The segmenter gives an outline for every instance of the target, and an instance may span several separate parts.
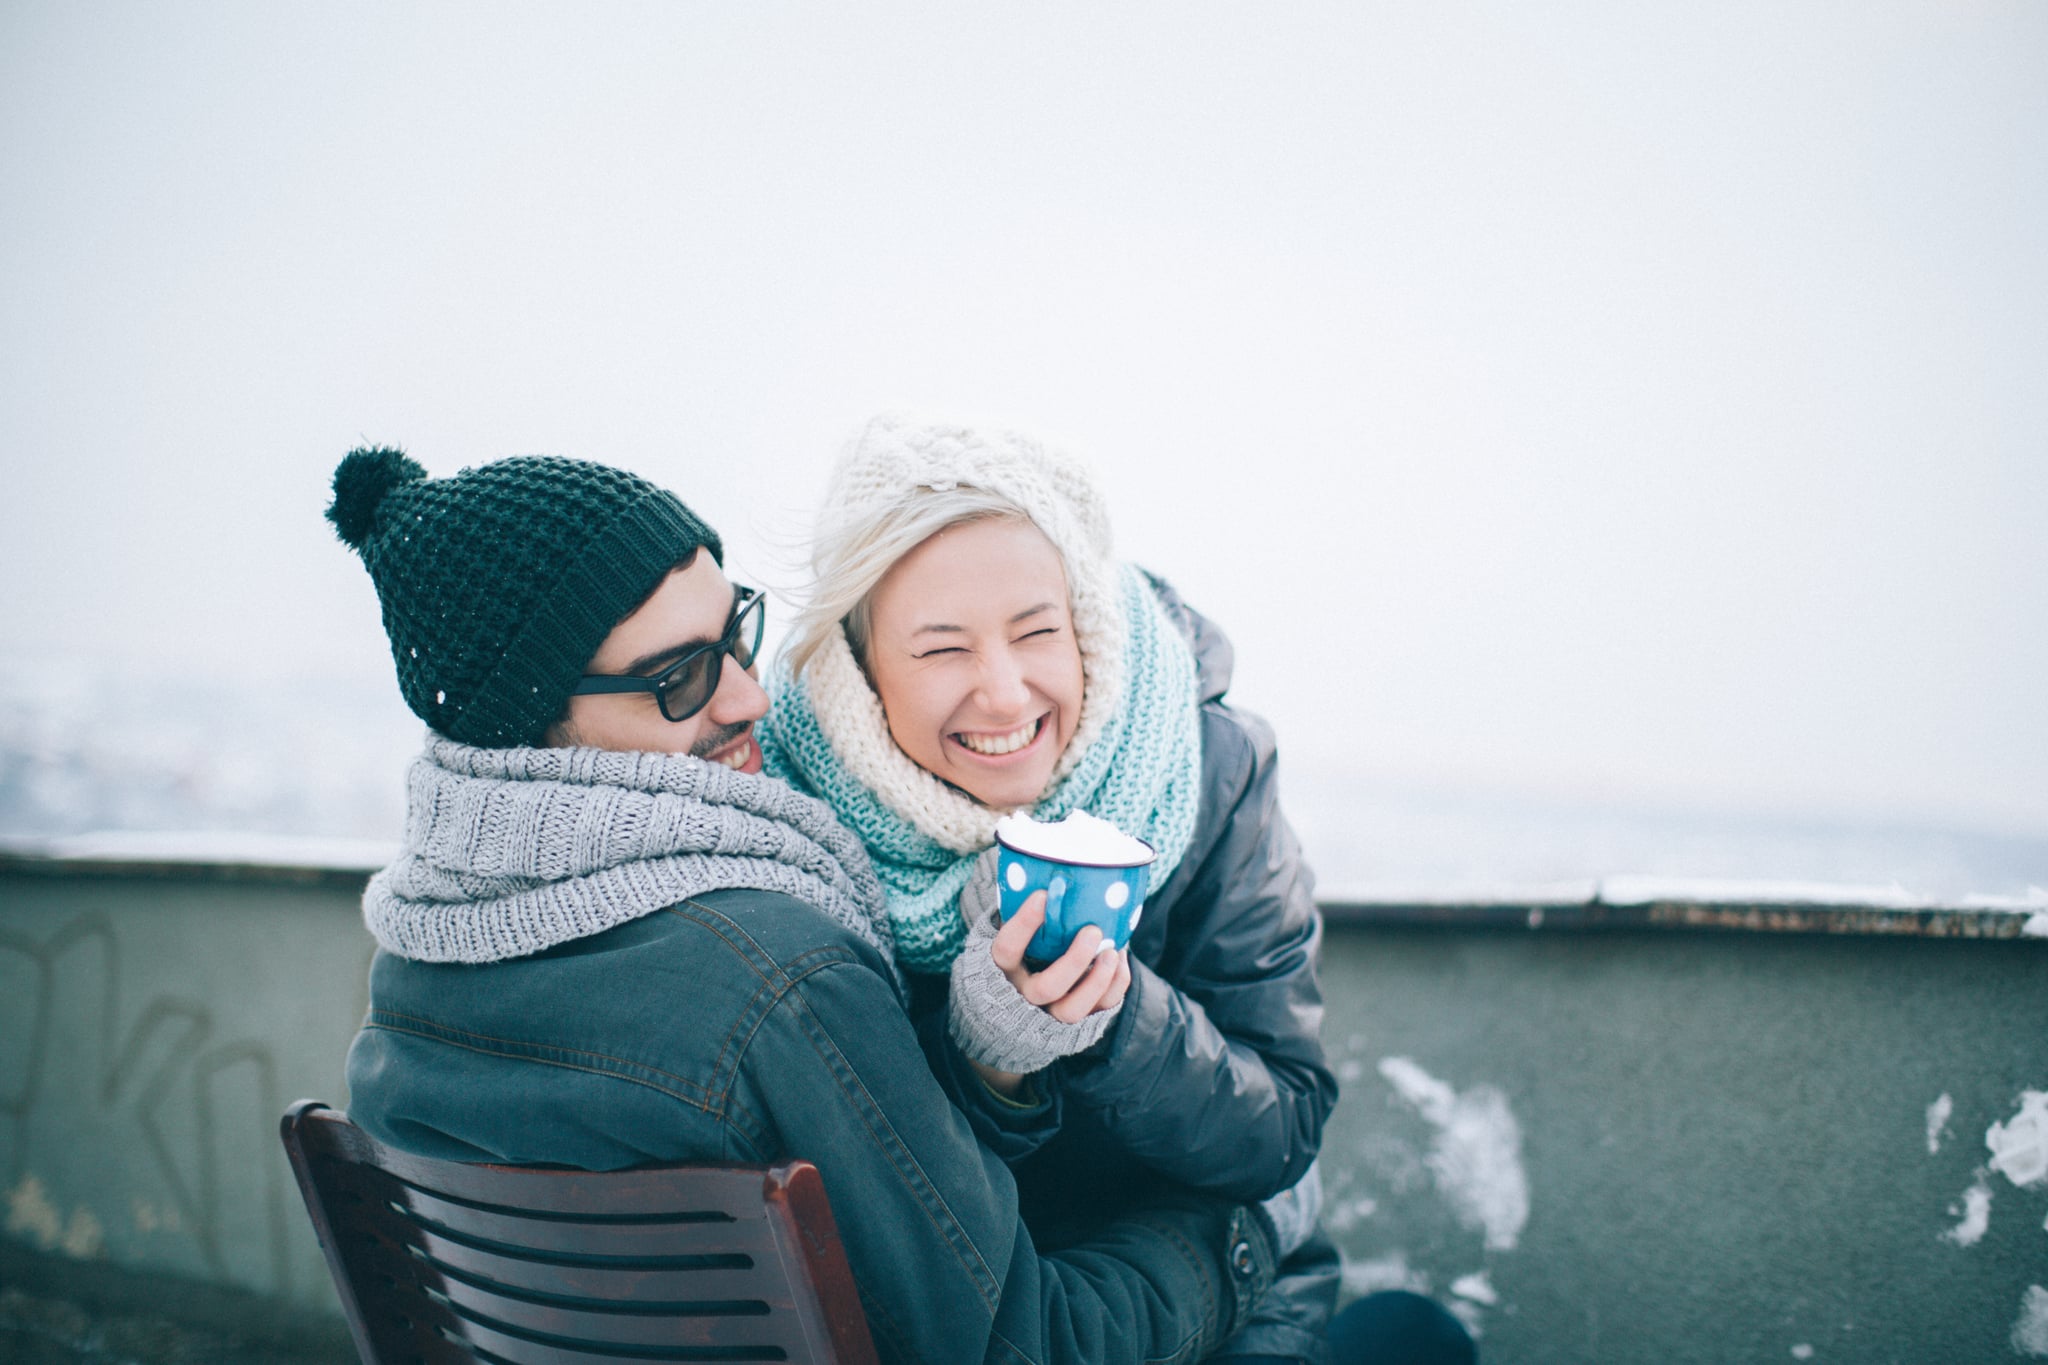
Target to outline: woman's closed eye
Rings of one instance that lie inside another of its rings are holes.
[[[1063,627],[1049,626],[1030,631],[1010,641],[1014,645],[1050,642],[1063,634]],[[921,651],[910,656],[916,660],[926,660],[948,655],[966,655],[972,651],[966,646],[940,646]]]

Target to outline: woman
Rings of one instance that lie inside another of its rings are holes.
[[[1337,1086],[1320,1048],[1319,918],[1298,846],[1277,806],[1273,738],[1264,723],[1223,703],[1232,664],[1229,642],[1162,582],[1112,558],[1106,511],[1081,467],[1019,435],[876,419],[835,469],[812,558],[816,581],[778,669],[763,747],[769,770],[824,798],[865,841],[885,886],[900,959],[915,975],[914,1011],[935,1066],[985,1141],[1012,1163],[1033,1237],[1057,1246],[1151,1185],[1176,1182],[1267,1205],[1292,1253],[1257,1316],[1227,1346],[1224,1356],[1319,1360],[1337,1286],[1337,1255],[1314,1225],[1319,1195],[1312,1168]],[[1049,820],[1083,809],[1151,843],[1156,851],[1142,917],[1124,953],[1100,953],[1091,927],[1056,964],[1033,971],[1021,951],[1040,918],[1036,903],[997,932],[993,886],[993,825],[1015,809]]]

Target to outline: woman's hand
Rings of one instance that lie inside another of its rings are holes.
[[[1024,966],[1025,949],[1044,921],[1045,892],[1034,892],[996,933],[990,947],[991,957],[1020,995],[1064,1023],[1075,1024],[1092,1014],[1113,1011],[1119,1006],[1129,988],[1131,978],[1127,950],[1105,949],[1103,932],[1092,924],[1083,927],[1060,958],[1036,973]]]
[[[950,970],[948,1035],[988,1087],[1007,1097],[1017,1097],[1023,1077],[1095,1045],[1109,1031],[1133,981],[1126,953],[1097,951],[1103,942],[1099,929],[1085,928],[1059,960],[1034,973],[1024,967],[1024,951],[1044,920],[1044,893],[1032,895],[1006,925],[1000,922],[995,877],[995,849],[987,850],[959,897],[969,933]]]

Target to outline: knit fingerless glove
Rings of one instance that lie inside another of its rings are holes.
[[[1104,1035],[1121,1007],[1095,1013],[1074,1024],[1067,1024],[1023,998],[993,960],[990,949],[999,924],[996,866],[998,851],[993,847],[981,854],[959,896],[959,907],[968,928],[967,942],[951,966],[949,1001],[949,1033],[964,1055],[993,1069],[1026,1075],[1043,1069],[1059,1058],[1087,1049]]]

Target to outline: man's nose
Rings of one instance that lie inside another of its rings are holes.
[[[706,710],[713,722],[720,725],[729,725],[758,720],[769,709],[769,700],[765,691],[750,669],[743,668],[729,656],[723,663],[717,688]]]

